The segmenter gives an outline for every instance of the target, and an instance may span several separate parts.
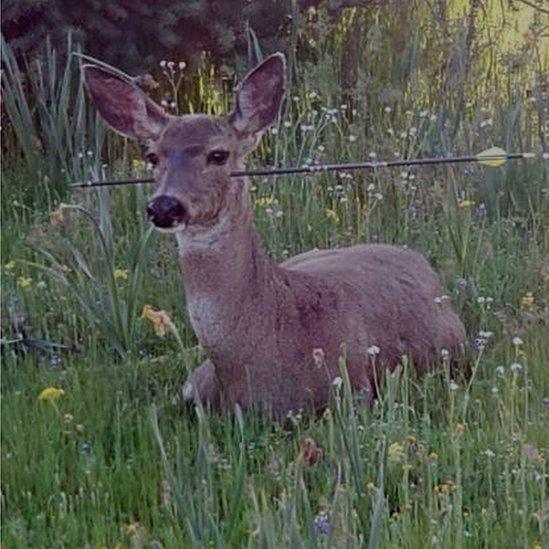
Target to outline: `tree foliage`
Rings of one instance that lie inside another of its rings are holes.
[[[292,15],[292,10],[309,8],[319,4],[322,0],[263,0],[259,1],[241,0],[114,0],[91,0],[83,3],[70,0],[5,0],[2,12],[2,24],[4,36],[18,57],[31,57],[38,54],[48,35],[54,45],[63,45],[69,30],[85,52],[129,71],[138,72],[148,69],[161,59],[183,60],[192,65],[197,63],[203,51],[217,62],[228,56],[246,51],[250,27],[267,50],[282,46]]]

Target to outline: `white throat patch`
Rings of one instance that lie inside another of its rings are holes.
[[[180,255],[196,250],[219,249],[220,247],[222,236],[229,231],[229,221],[227,217],[221,217],[217,223],[210,228],[196,230],[196,227],[191,225],[175,233],[178,246],[178,250]]]

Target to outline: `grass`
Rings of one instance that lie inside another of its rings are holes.
[[[546,547],[549,512],[547,458],[549,446],[548,302],[549,258],[547,161],[540,159],[493,169],[465,166],[257,181],[253,191],[257,223],[265,248],[278,259],[309,249],[375,241],[405,244],[424,252],[439,273],[466,325],[472,346],[470,375],[451,373],[442,356],[440,368],[419,380],[407,362],[386,381],[381,400],[370,410],[348,392],[344,359],[328,411],[317,419],[299,410],[280,425],[237,410],[229,417],[181,405],[177,394],[187,370],[199,364],[202,353],[187,321],[174,244],[169,238],[149,233],[143,213],[148,191],[145,187],[68,195],[65,181],[93,173],[121,175],[142,170],[137,149],[104,131],[88,113],[80,129],[70,123],[71,104],[84,112],[79,85],[65,85],[63,78],[54,81],[62,94],[68,121],[57,107],[46,117],[51,100],[36,86],[29,92],[4,80],[17,105],[26,105],[27,118],[4,130],[2,217],[2,543],[7,547],[242,547]],[[547,127],[542,80],[548,57],[540,42],[528,47],[519,32],[517,42],[493,40],[526,20],[537,33],[536,12],[526,6],[503,21],[495,7],[480,15],[468,4],[454,2],[451,13],[436,12],[434,18],[418,6],[403,14],[379,7],[365,12],[350,10],[337,26],[318,11],[295,23],[292,34],[305,50],[302,61],[289,67],[292,78],[287,104],[276,128],[268,134],[251,164],[297,165],[312,161],[357,159],[374,152],[378,158],[476,152],[497,144],[512,150],[542,150],[541,134]],[[231,82],[219,81],[209,66],[195,78],[186,75],[177,108],[221,112],[229,102]],[[168,311],[179,333],[160,338],[140,312],[145,304]],[[22,137],[26,124],[47,143],[66,143],[71,152],[39,154]],[[367,56],[348,60],[345,45],[355,26],[362,35]],[[355,92],[343,108],[345,64],[356,70]],[[61,387],[65,393],[54,401],[38,399],[44,387]],[[60,69],[73,83],[75,66]],[[59,201],[79,206],[57,210]],[[400,16],[416,23],[404,28]]]

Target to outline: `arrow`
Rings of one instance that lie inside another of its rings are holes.
[[[231,177],[278,175],[299,173],[312,174],[322,172],[345,170],[390,168],[394,167],[426,165],[448,164],[473,162],[490,167],[498,167],[510,160],[535,158],[537,154],[528,152],[508,153],[499,147],[493,147],[476,155],[411,159],[401,159],[388,161],[339,164],[325,164],[283,168],[262,168],[254,170],[235,171],[230,173]],[[151,177],[104,181],[85,181],[72,184],[72,188],[88,187],[118,186],[132,184],[151,183],[156,180]]]

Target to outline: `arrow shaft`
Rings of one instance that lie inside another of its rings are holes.
[[[230,177],[259,176],[293,174],[311,174],[343,170],[372,169],[424,165],[451,164],[455,163],[478,162],[482,163],[492,160],[511,160],[525,158],[525,153],[509,153],[504,155],[484,156],[480,158],[475,155],[442,158],[400,159],[390,161],[337,164],[327,164],[285,168],[269,168],[253,170],[236,171],[230,173]],[[120,186],[130,184],[152,183],[156,180],[152,177],[145,178],[125,179],[95,182],[90,180],[73,184],[72,187],[89,187]]]

